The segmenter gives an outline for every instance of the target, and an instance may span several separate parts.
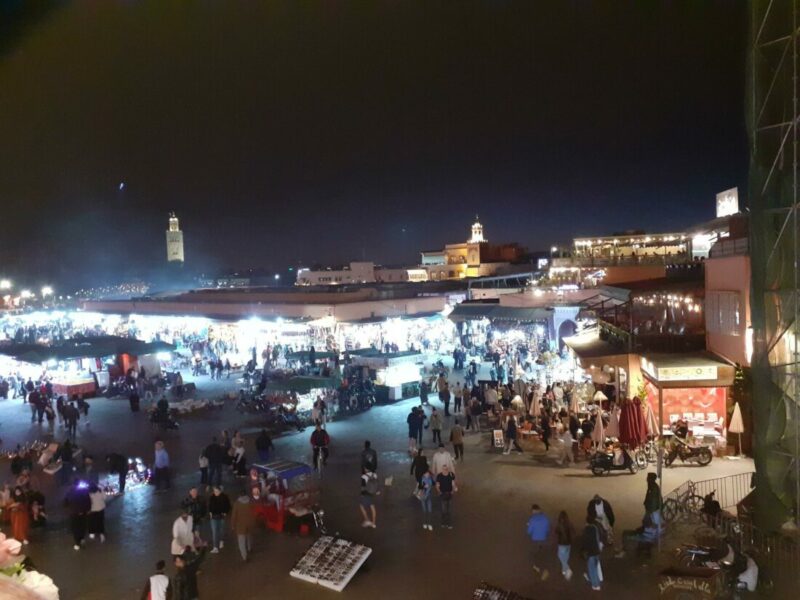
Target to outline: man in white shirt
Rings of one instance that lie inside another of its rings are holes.
[[[193,518],[187,513],[186,509],[182,509],[182,514],[173,522],[172,533],[173,537],[171,545],[171,552],[173,556],[179,556],[183,555],[187,546],[194,550]]]
[[[555,401],[558,408],[560,408],[563,404],[564,395],[564,391],[560,383],[556,383],[553,392]]]
[[[168,596],[168,592],[170,585],[169,578],[164,574],[165,566],[165,561],[159,560],[156,564],[156,573],[149,578],[143,591],[142,598],[152,600],[166,600]]]
[[[496,408],[498,403],[498,395],[496,389],[488,385],[484,395],[485,401],[492,411],[492,412],[496,412]]]
[[[443,471],[443,467],[447,466],[450,472],[455,473],[455,462],[452,455],[446,450],[443,443],[439,443],[439,447],[432,457],[432,468],[431,468],[434,478]]]

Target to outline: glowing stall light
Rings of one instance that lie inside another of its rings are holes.
[[[158,360],[163,361],[167,361],[171,359],[171,353],[169,352],[158,352],[156,355]]]
[[[753,328],[749,326],[746,330],[745,343],[745,351],[748,364],[752,362],[753,348]]]
[[[45,298],[53,294],[53,288],[49,286],[43,286],[41,289],[41,293],[43,298]]]
[[[0,279],[0,290],[8,290],[12,288],[12,283],[10,280],[6,279],[2,279],[1,281]]]
[[[33,294],[28,290],[22,290],[20,293],[21,298],[26,299],[32,298]]]

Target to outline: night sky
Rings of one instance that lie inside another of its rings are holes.
[[[476,212],[490,241],[517,241],[534,250],[581,235],[601,235],[625,229],[674,230],[714,217],[714,193],[733,186],[746,187],[747,152],[743,106],[748,9],[745,2],[393,1],[364,2],[103,0],[53,3],[0,0],[0,119],[0,273],[79,284],[142,274],[165,261],[164,234],[168,210],[177,211],[186,235],[188,266],[202,268],[328,263],[365,258],[385,263],[414,263],[420,250],[464,240]]]

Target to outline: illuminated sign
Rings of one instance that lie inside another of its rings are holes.
[[[738,191],[737,187],[721,192],[716,195],[716,215],[718,218],[739,213]]]
[[[656,368],[654,364],[643,358],[641,358],[641,369],[656,380],[661,382],[678,381],[697,381],[716,380],[718,376],[717,366],[700,366],[662,367]]]

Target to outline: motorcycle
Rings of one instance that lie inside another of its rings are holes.
[[[676,458],[680,458],[682,462],[690,462],[695,461],[701,466],[707,466],[712,460],[713,456],[710,449],[704,446],[690,445],[679,437],[676,436],[670,449],[665,458],[665,464],[668,468],[674,462]]]
[[[630,456],[629,451],[621,450],[623,458],[622,463],[617,464],[615,461],[615,453],[610,454],[603,451],[598,451],[591,457],[589,466],[594,476],[600,476],[611,471],[629,471],[634,475],[639,469],[636,461]]]

